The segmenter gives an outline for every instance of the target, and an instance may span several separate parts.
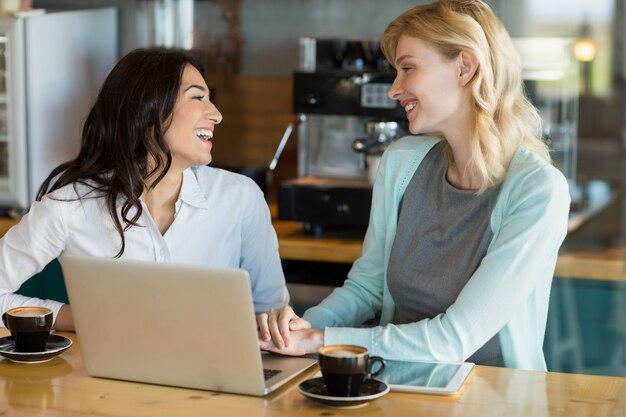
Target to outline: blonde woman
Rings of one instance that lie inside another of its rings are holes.
[[[313,353],[323,344],[349,343],[369,347],[371,354],[391,359],[450,361],[470,361],[480,364],[540,370],[547,369],[542,349],[552,277],[559,248],[565,236],[570,199],[565,177],[551,165],[547,147],[540,139],[539,116],[523,92],[520,60],[501,21],[482,0],[443,0],[408,10],[389,24],[380,42],[385,55],[398,71],[388,96],[399,101],[406,111],[412,136],[401,139],[384,153],[375,182],[371,216],[361,258],[355,262],[345,283],[319,305],[308,310],[300,319],[287,307],[257,316],[263,349],[289,354]],[[378,327],[357,327],[378,316]]]

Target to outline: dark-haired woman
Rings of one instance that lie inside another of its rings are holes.
[[[62,253],[224,267],[240,267],[249,271],[256,312],[286,305],[288,296],[278,253],[277,239],[271,224],[269,211],[259,188],[247,177],[210,167],[213,133],[223,117],[210,100],[210,92],[203,78],[201,65],[183,51],[154,48],[134,51],[122,58],[107,77],[83,127],[81,150],[75,159],[57,167],[44,182],[28,214],[0,240],[0,313],[18,305],[42,305],[53,309],[56,318],[55,329],[73,330],[70,307],[54,301],[35,299],[14,294],[21,284]]]

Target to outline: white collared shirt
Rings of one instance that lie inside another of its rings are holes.
[[[134,226],[125,232],[126,246],[122,258],[221,267],[240,267],[249,272],[256,313],[284,305],[289,301],[278,251],[278,242],[262,192],[250,178],[204,165],[184,170],[182,187],[175,208],[175,219],[165,234],[161,234],[144,204],[138,227]],[[84,196],[88,189],[85,185],[77,185],[78,195],[72,184],[58,190],[33,204],[28,214],[0,240],[0,312],[19,305],[42,305],[53,309],[55,317],[62,304],[54,301],[34,299],[13,294],[28,278],[40,271],[52,260],[65,253],[86,256],[113,257],[119,251],[121,242],[103,198],[84,197],[78,200],[77,195]]]

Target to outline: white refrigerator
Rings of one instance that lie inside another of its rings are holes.
[[[79,148],[82,125],[104,79],[118,58],[117,12],[115,8],[96,9],[45,13],[32,12],[12,17],[0,16],[0,210],[14,208],[27,209],[34,199],[40,185],[54,167],[76,156]]]

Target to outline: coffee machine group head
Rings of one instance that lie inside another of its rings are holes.
[[[302,38],[300,42],[300,69],[293,74],[293,109],[298,118],[298,178],[282,184],[279,190],[279,217],[283,219],[304,221],[317,231],[328,225],[365,227],[368,221],[371,196],[371,184],[368,178],[368,156],[381,154],[391,142],[408,133],[405,111],[396,100],[391,100],[387,95],[396,74],[381,53],[377,41],[369,39],[328,39]]]
[[[293,73],[293,111],[304,121],[299,127],[298,135],[299,139],[298,175],[302,177],[311,176],[338,179],[367,179],[365,156],[369,153],[379,153],[406,129],[405,113],[397,101],[388,98],[388,91],[396,75],[382,54],[377,41],[369,39],[326,39],[304,38],[300,40],[300,70]]]

